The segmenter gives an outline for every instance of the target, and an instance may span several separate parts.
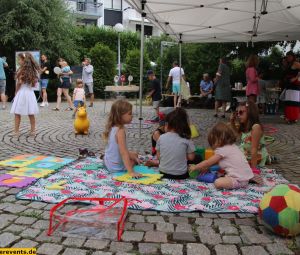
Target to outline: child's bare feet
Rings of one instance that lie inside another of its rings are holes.
[[[261,186],[262,185],[264,184],[262,176],[258,174],[254,174],[254,176],[250,181],[250,182],[255,183]]]

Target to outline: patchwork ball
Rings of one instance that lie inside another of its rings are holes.
[[[281,184],[276,186],[270,191],[264,195],[260,203],[259,208],[259,216],[263,222],[266,227],[273,231],[277,234],[284,236],[295,236],[300,233],[300,190],[297,186],[289,184]]]

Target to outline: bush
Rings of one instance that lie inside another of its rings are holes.
[[[125,71],[126,73],[126,77],[129,77],[127,76],[132,74],[133,78],[132,84],[139,86],[140,76],[140,50],[138,49],[133,49],[135,50],[131,50],[127,51],[127,56],[125,61],[126,65]],[[151,68],[148,54],[144,52],[144,57],[143,76],[143,85],[144,83],[143,90],[143,94],[147,91],[148,91],[147,81],[146,72]]]
[[[89,57],[91,57],[93,66],[94,66],[94,90],[95,96],[104,98],[104,92],[105,86],[112,85],[113,83],[113,78],[116,73],[115,69],[116,63],[116,54],[112,51],[111,51],[109,47],[100,43],[97,43],[89,52]]]
[[[112,51],[117,52],[118,48],[118,33],[114,29],[105,27],[87,26],[85,27],[77,27],[76,29],[78,37],[77,40],[77,46],[80,53],[81,58],[85,57],[91,48],[93,47],[98,43],[108,46]],[[128,31],[125,31],[120,34],[120,40],[121,48],[120,46],[121,54],[121,62],[125,59],[127,50],[138,48],[140,42],[139,35],[140,34]]]

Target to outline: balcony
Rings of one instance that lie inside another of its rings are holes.
[[[68,2],[70,10],[72,10],[75,14],[81,18],[86,19],[97,19],[103,16],[103,4],[96,0],[69,0]]]

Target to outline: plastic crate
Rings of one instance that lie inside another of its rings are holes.
[[[52,235],[54,231],[59,232],[59,235],[73,237],[80,237],[84,236],[102,239],[103,238],[113,238],[113,240],[116,236],[119,241],[124,230],[124,226],[127,213],[128,199],[124,198],[69,198],[62,201],[53,207],[51,207],[49,224],[48,235]],[[67,206],[72,202],[77,202],[89,203],[91,204],[78,209],[67,210]]]

